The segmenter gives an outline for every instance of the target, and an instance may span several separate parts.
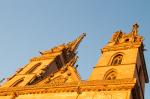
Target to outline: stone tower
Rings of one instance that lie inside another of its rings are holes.
[[[145,83],[149,83],[147,71],[144,58],[144,52],[143,54],[144,48],[143,41],[143,37],[138,34],[138,24],[134,24],[131,32],[127,34],[121,31],[118,31],[114,33],[111,39],[106,46],[103,47],[101,51],[102,52],[101,56],[93,70],[89,78],[90,82],[91,80],[95,80],[110,81],[111,83],[112,84],[106,83],[106,85],[107,87],[116,84],[116,88],[111,88],[118,90],[116,91],[114,91],[114,90],[107,93],[108,94],[112,94],[117,93],[115,94],[121,97],[118,99],[144,99],[144,91]],[[128,86],[128,88],[124,88],[124,90],[120,90],[118,89],[126,86],[127,87]],[[127,82],[131,80],[133,85],[129,86],[127,85],[131,84],[131,82]],[[116,82],[119,81],[118,83]],[[117,99],[119,98],[114,98]]]

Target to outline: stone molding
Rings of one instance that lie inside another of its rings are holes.
[[[0,96],[9,96],[13,94],[17,95],[16,96],[20,95],[31,94],[37,94],[52,93],[69,92],[74,92],[81,93],[85,91],[118,91],[123,90],[121,91],[131,90],[134,86],[136,82],[136,79],[117,79],[115,80],[102,80],[86,81],[77,82],[65,83],[49,84],[47,84],[39,86],[33,85],[22,87],[14,87],[4,88],[0,88]]]
[[[103,52],[110,51],[124,50],[128,49],[139,48],[141,45],[141,43],[137,43],[135,44],[124,44],[123,46],[123,44],[111,46],[107,46],[100,50]]]

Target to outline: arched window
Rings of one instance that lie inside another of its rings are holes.
[[[107,71],[104,77],[104,80],[115,80],[117,78],[117,74],[116,70],[112,69],[111,69]]]
[[[124,55],[119,54],[117,55],[113,58],[113,59],[111,63],[111,65],[117,65],[121,64],[123,56]]]
[[[24,78],[22,78],[18,80],[13,83],[10,87],[17,87],[22,81],[23,83]]]
[[[26,72],[26,74],[29,74],[34,72],[42,63],[40,62],[36,64],[31,68],[31,69]]]

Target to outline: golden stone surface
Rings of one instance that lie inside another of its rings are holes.
[[[139,25],[135,24],[131,32],[127,34],[120,31],[115,32],[108,44],[102,48],[102,54],[87,81],[81,80],[80,76],[77,71],[75,66],[74,66],[78,58],[76,54],[77,47],[85,36],[85,32],[83,34],[73,41],[66,44],[63,44],[46,51],[40,52],[41,55],[30,59],[29,63],[23,67],[16,71],[16,73],[9,78],[7,82],[3,84],[0,88],[0,99],[144,99],[144,91],[145,83],[149,82],[145,63],[143,51],[144,48],[143,43],[143,37],[138,35],[138,29]]]

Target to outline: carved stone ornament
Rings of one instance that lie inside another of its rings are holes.
[[[74,92],[97,91],[125,91],[130,90],[135,86],[136,82],[136,80],[134,79],[124,79],[108,80],[102,80],[86,81],[76,82],[64,83],[60,83],[65,81],[65,78],[61,76],[59,77],[54,79],[48,83],[43,85],[38,86],[34,85],[29,86],[21,87],[0,88],[0,96],[8,96],[12,95],[12,91],[13,92],[17,93],[17,95],[32,94],[51,93],[64,92]],[[59,82],[59,85],[58,83]],[[107,86],[108,85],[110,86]]]
[[[48,79],[45,83],[53,84],[60,83],[64,83],[67,79],[63,76],[60,76],[56,77],[52,79]]]
[[[122,31],[118,31],[113,34],[115,35],[113,35],[111,40],[110,41],[110,42],[114,42],[115,44],[119,42],[119,41],[122,37],[123,35]]]
[[[132,30],[132,34],[136,36],[137,34],[138,36],[138,30],[139,26],[136,22],[136,24],[134,24]]]
[[[139,35],[138,34],[138,26],[139,28],[138,24],[134,24],[131,32],[127,34],[122,32],[123,31],[119,31],[115,32],[113,36],[112,37],[112,38],[108,43],[102,50],[102,52],[106,51],[110,51],[121,50],[127,49],[140,47],[140,45],[141,45],[143,41],[143,37]]]

